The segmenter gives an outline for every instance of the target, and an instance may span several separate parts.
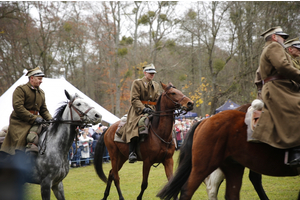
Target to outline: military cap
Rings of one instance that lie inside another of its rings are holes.
[[[288,34],[283,32],[281,27],[279,26],[275,26],[277,27],[273,27],[262,33],[261,36],[265,37],[264,38],[264,39],[270,35],[275,34],[280,36],[285,39],[286,39],[290,36]]]
[[[147,65],[146,64],[143,68],[143,71],[149,73],[157,73],[155,69],[155,67],[152,63]]]
[[[30,76],[43,77],[45,76],[43,72],[41,71],[39,67],[35,67],[37,68],[32,69],[27,72],[26,76],[29,76],[30,78]]]
[[[289,40],[284,43],[285,48],[292,47],[290,46],[300,49],[300,42],[299,38],[296,38]]]

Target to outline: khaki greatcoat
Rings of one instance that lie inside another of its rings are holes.
[[[155,110],[155,106],[153,105],[145,105],[140,101],[150,101],[155,102],[158,100],[159,96],[159,85],[158,83],[154,81],[150,81],[150,83],[146,78],[146,77],[141,78],[143,79],[137,79],[133,81],[130,94],[131,105],[128,112],[126,124],[117,132],[121,135],[122,135],[122,140],[127,142],[125,143],[129,143],[131,138],[139,136],[138,131],[138,123],[140,119],[142,116],[142,112],[145,107],[149,107],[154,110]]]
[[[53,119],[47,108],[45,101],[45,95],[43,91],[39,88],[35,88],[28,82],[27,84],[21,85],[16,88],[13,94],[13,111],[10,117],[10,122],[8,132],[2,145],[1,150],[6,152],[10,154],[14,154],[14,149],[24,150],[26,143],[26,139],[28,132],[34,123],[38,115],[35,115],[28,111],[38,111],[40,116],[44,119],[47,120]]]
[[[260,74],[263,81],[268,77],[276,75],[282,75],[287,79],[275,80],[264,83],[262,90],[262,98],[264,102],[264,106],[256,128],[254,130],[253,137],[274,147],[284,149],[295,147],[300,145],[300,125],[299,121],[300,113],[300,94],[298,84],[300,81],[300,71],[294,67],[290,57],[279,43],[271,41],[267,41],[265,45],[260,60]]]

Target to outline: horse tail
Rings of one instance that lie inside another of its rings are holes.
[[[185,139],[183,144],[180,148],[180,152],[178,162],[178,167],[175,173],[175,174],[164,187],[156,196],[162,199],[170,199],[173,197],[178,196],[179,193],[182,187],[186,182],[191,172],[192,167],[191,163],[192,157],[192,150],[193,138],[195,130],[200,123],[202,121],[200,121],[195,124],[192,127],[188,132]]]
[[[102,165],[103,161],[103,157],[105,149],[104,136],[107,130],[106,128],[102,134],[98,141],[97,142],[95,149],[94,160],[94,167],[99,177],[103,182],[107,183],[107,178],[103,171],[103,167]]]

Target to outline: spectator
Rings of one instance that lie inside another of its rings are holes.
[[[77,146],[76,144],[76,140],[74,139],[72,146],[70,149],[73,151],[70,152],[71,156],[70,154],[71,164],[72,162],[71,167],[80,167],[81,151],[81,149],[78,141]],[[79,135],[77,135],[77,140],[79,140]]]
[[[99,126],[93,134],[92,137],[94,140],[92,144],[92,157],[93,157],[95,150],[96,145],[98,140],[101,136],[103,132],[103,128],[101,125],[101,127]]]
[[[175,128],[176,137],[177,143],[177,149],[180,149],[181,144],[182,146],[182,141],[183,137],[182,132],[179,127],[180,123],[179,121],[176,121],[175,125],[174,129]]]
[[[84,132],[83,132],[82,136],[79,137],[79,142],[81,146],[82,150],[81,151],[81,160],[85,161],[85,163],[81,166],[89,165],[90,153],[90,146],[91,146],[89,142],[92,142],[93,140],[93,138],[88,136],[87,137],[89,130],[88,128],[84,128]]]

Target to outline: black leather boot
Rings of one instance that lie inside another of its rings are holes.
[[[287,164],[291,166],[295,166],[300,165],[300,147],[296,147],[289,150],[289,154],[288,158],[289,156],[288,162]]]
[[[135,150],[137,145],[138,139],[138,137],[134,137],[132,138],[131,139],[129,145],[129,163],[135,163],[137,160],[137,156]]]

